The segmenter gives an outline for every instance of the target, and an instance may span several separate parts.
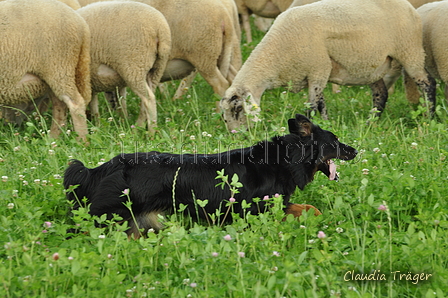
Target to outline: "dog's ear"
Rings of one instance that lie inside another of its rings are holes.
[[[296,114],[296,118],[294,119],[289,119],[288,122],[289,129],[290,133],[299,135],[303,137],[310,136],[312,132],[313,123],[306,117],[305,116],[300,114]]]

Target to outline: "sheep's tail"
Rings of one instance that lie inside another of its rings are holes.
[[[234,44],[233,39],[235,35],[234,27],[232,23],[229,18],[224,19],[221,25],[222,33],[222,50],[221,55],[219,59],[219,68],[222,75],[228,80],[228,77],[231,63]]]
[[[79,55],[78,63],[76,67],[76,72],[75,76],[76,80],[76,84],[79,92],[84,99],[87,106],[90,103],[92,94],[91,89],[90,63],[90,32],[87,23],[85,23],[83,35],[83,39],[82,44]]]
[[[167,22],[165,27],[160,26],[158,31],[157,48],[157,56],[155,60],[154,64],[151,70],[148,74],[148,81],[157,84],[151,87],[155,89],[156,85],[159,83],[165,70],[169,57],[171,50],[171,35],[168,24]]]
[[[68,167],[65,171],[63,185],[66,192],[67,199],[74,202],[74,208],[76,209],[81,206],[81,203],[84,197],[88,197],[87,192],[91,179],[90,169],[86,168],[82,162],[78,160],[71,160]]]

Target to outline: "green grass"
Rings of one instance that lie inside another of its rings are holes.
[[[361,152],[355,161],[339,162],[340,182],[330,181],[320,173],[303,191],[297,190],[292,197],[292,202],[313,204],[324,213],[318,217],[306,214],[298,220],[289,217],[284,221],[279,203],[268,213],[243,219],[236,218],[234,224],[222,226],[194,223],[179,214],[168,218],[165,229],[158,234],[149,233],[147,238],[130,242],[123,231],[127,226],[115,224],[107,228],[97,228],[85,209],[70,217],[70,206],[64,196],[61,177],[69,159],[76,157],[92,168],[122,152],[159,150],[177,153],[196,152],[212,153],[249,145],[273,135],[286,133],[287,119],[305,111],[306,90],[296,94],[284,92],[286,87],[265,92],[261,104],[263,121],[251,129],[233,134],[227,132],[215,104],[217,98],[210,87],[199,77],[184,98],[175,102],[158,94],[158,131],[152,138],[143,129],[133,127],[138,113],[138,100],[132,93],[128,97],[128,104],[132,117],[123,120],[115,111],[110,111],[102,98],[102,118],[98,124],[90,124],[89,147],[77,142],[73,133],[65,133],[57,140],[49,138],[46,132],[50,126],[51,114],[30,117],[22,127],[1,126],[0,147],[0,198],[0,297],[444,297],[448,292],[448,206],[448,160],[447,106],[440,87],[438,91],[438,112],[434,119],[426,118],[419,109],[408,104],[400,83],[391,95],[382,118],[366,126],[371,106],[369,87],[342,87],[340,93],[334,94],[328,89],[325,94],[330,120],[324,121],[318,116],[313,120],[325,129],[331,130],[344,142],[357,148]],[[360,273],[369,274],[375,271],[377,280],[384,274],[385,281],[346,281]],[[67,230],[74,227],[86,232],[67,237]],[[414,280],[420,273],[431,274],[428,280]],[[254,44],[243,47],[245,58]],[[325,232],[326,238],[317,238],[319,231]],[[388,206],[384,212],[378,209],[380,205]]]

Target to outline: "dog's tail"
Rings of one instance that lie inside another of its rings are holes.
[[[68,168],[65,171],[63,184],[66,191],[66,195],[68,200],[74,202],[74,207],[75,209],[79,208],[84,197],[88,197],[86,191],[88,188],[91,180],[91,176],[90,169],[86,168],[82,162],[78,160],[70,160]]]

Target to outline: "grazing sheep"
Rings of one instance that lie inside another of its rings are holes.
[[[90,34],[86,22],[72,9],[63,3],[52,0],[7,0],[0,2],[0,51],[0,105],[4,107],[21,108],[37,104],[43,98],[49,97],[53,105],[53,121],[51,127],[50,134],[53,138],[58,136],[61,128],[66,124],[66,109],[69,109],[75,130],[82,139],[87,135],[86,106],[90,101],[91,97],[90,74]]]
[[[392,63],[391,70],[387,72],[383,79],[384,79],[386,86],[388,86],[388,94],[392,93],[394,90],[394,84],[398,79],[401,75],[402,70],[402,66],[400,64],[393,61]],[[294,0],[289,8],[299,6],[316,2],[321,0]],[[436,1],[441,1],[439,0],[407,0],[416,8],[417,8],[426,3]],[[339,91],[339,85],[332,84],[333,93]]]
[[[445,84],[445,98],[448,99],[448,1],[442,1],[440,2],[428,3],[417,9],[417,11],[421,17],[423,28],[423,46],[426,54],[425,63],[426,69],[433,78],[442,80]],[[414,103],[418,103],[420,94],[414,82],[405,75],[405,84],[407,97],[410,102]]]
[[[427,3],[438,1],[442,1],[440,0],[408,0],[416,9],[423,5]]]
[[[236,38],[234,40],[233,50],[229,76],[228,75],[227,80],[231,83],[237,72],[241,68],[242,62],[242,58],[240,46],[241,42],[241,29],[239,24],[237,7],[234,0],[221,0],[222,4],[224,5],[231,17],[233,25],[235,29],[236,34]],[[196,70],[182,80],[174,96],[173,95],[173,100],[179,99],[183,96],[185,92],[191,85],[198,71]]]
[[[81,8],[81,6],[79,2],[77,1],[79,0],[57,0],[59,1],[66,4],[67,5],[73,9],[76,10],[80,8]]]
[[[88,6],[86,5],[96,2],[110,1],[108,0],[78,0],[81,6],[81,7]]]
[[[323,118],[327,118],[323,90],[328,82],[344,85],[359,85],[370,84],[373,92],[373,105],[380,112],[384,109],[387,97],[387,90],[382,78],[391,67],[392,61],[397,60],[426,93],[433,110],[435,101],[434,88],[430,88],[428,76],[424,69],[424,53],[422,45],[421,22],[416,10],[405,0],[386,1],[380,0],[327,0],[289,9],[279,16],[263,39],[257,46],[239,71],[232,84],[220,102],[228,129],[233,129],[246,124],[246,115],[252,115],[257,118],[261,96],[264,90],[286,85],[291,82],[294,92],[308,86],[310,107],[315,111],[319,110]]]
[[[213,88],[214,92],[222,96],[230,84],[232,77],[231,65],[236,44],[237,34],[232,19],[224,5],[220,1],[212,0],[198,0],[194,1],[176,0],[135,0],[153,6],[164,15],[171,29],[172,45],[171,54],[165,71],[162,77],[161,82],[184,78],[196,68],[201,75]]]
[[[146,118],[148,125],[148,129],[152,132],[157,120],[157,109],[154,91],[161,78],[170,54],[171,46],[171,37],[169,25],[162,14],[154,8],[142,3],[127,1],[105,1],[91,4],[82,8],[77,11],[86,21],[90,28],[91,36],[91,71],[92,89],[93,93],[111,91],[128,86],[141,100],[141,109],[137,124],[143,126]],[[97,113],[97,108],[93,108],[93,113]]]
[[[427,3],[437,1],[442,1],[440,0],[408,0],[412,5],[415,8],[417,8]],[[319,1],[321,0],[294,0],[290,6],[290,7],[294,7],[312,3]]]
[[[273,18],[277,17],[280,13],[286,10],[291,5],[292,0],[234,0],[237,6],[238,12],[241,16],[242,22],[242,26],[246,34],[246,41],[250,43],[252,40],[249,18],[250,15],[253,14],[263,17],[269,18]]]

